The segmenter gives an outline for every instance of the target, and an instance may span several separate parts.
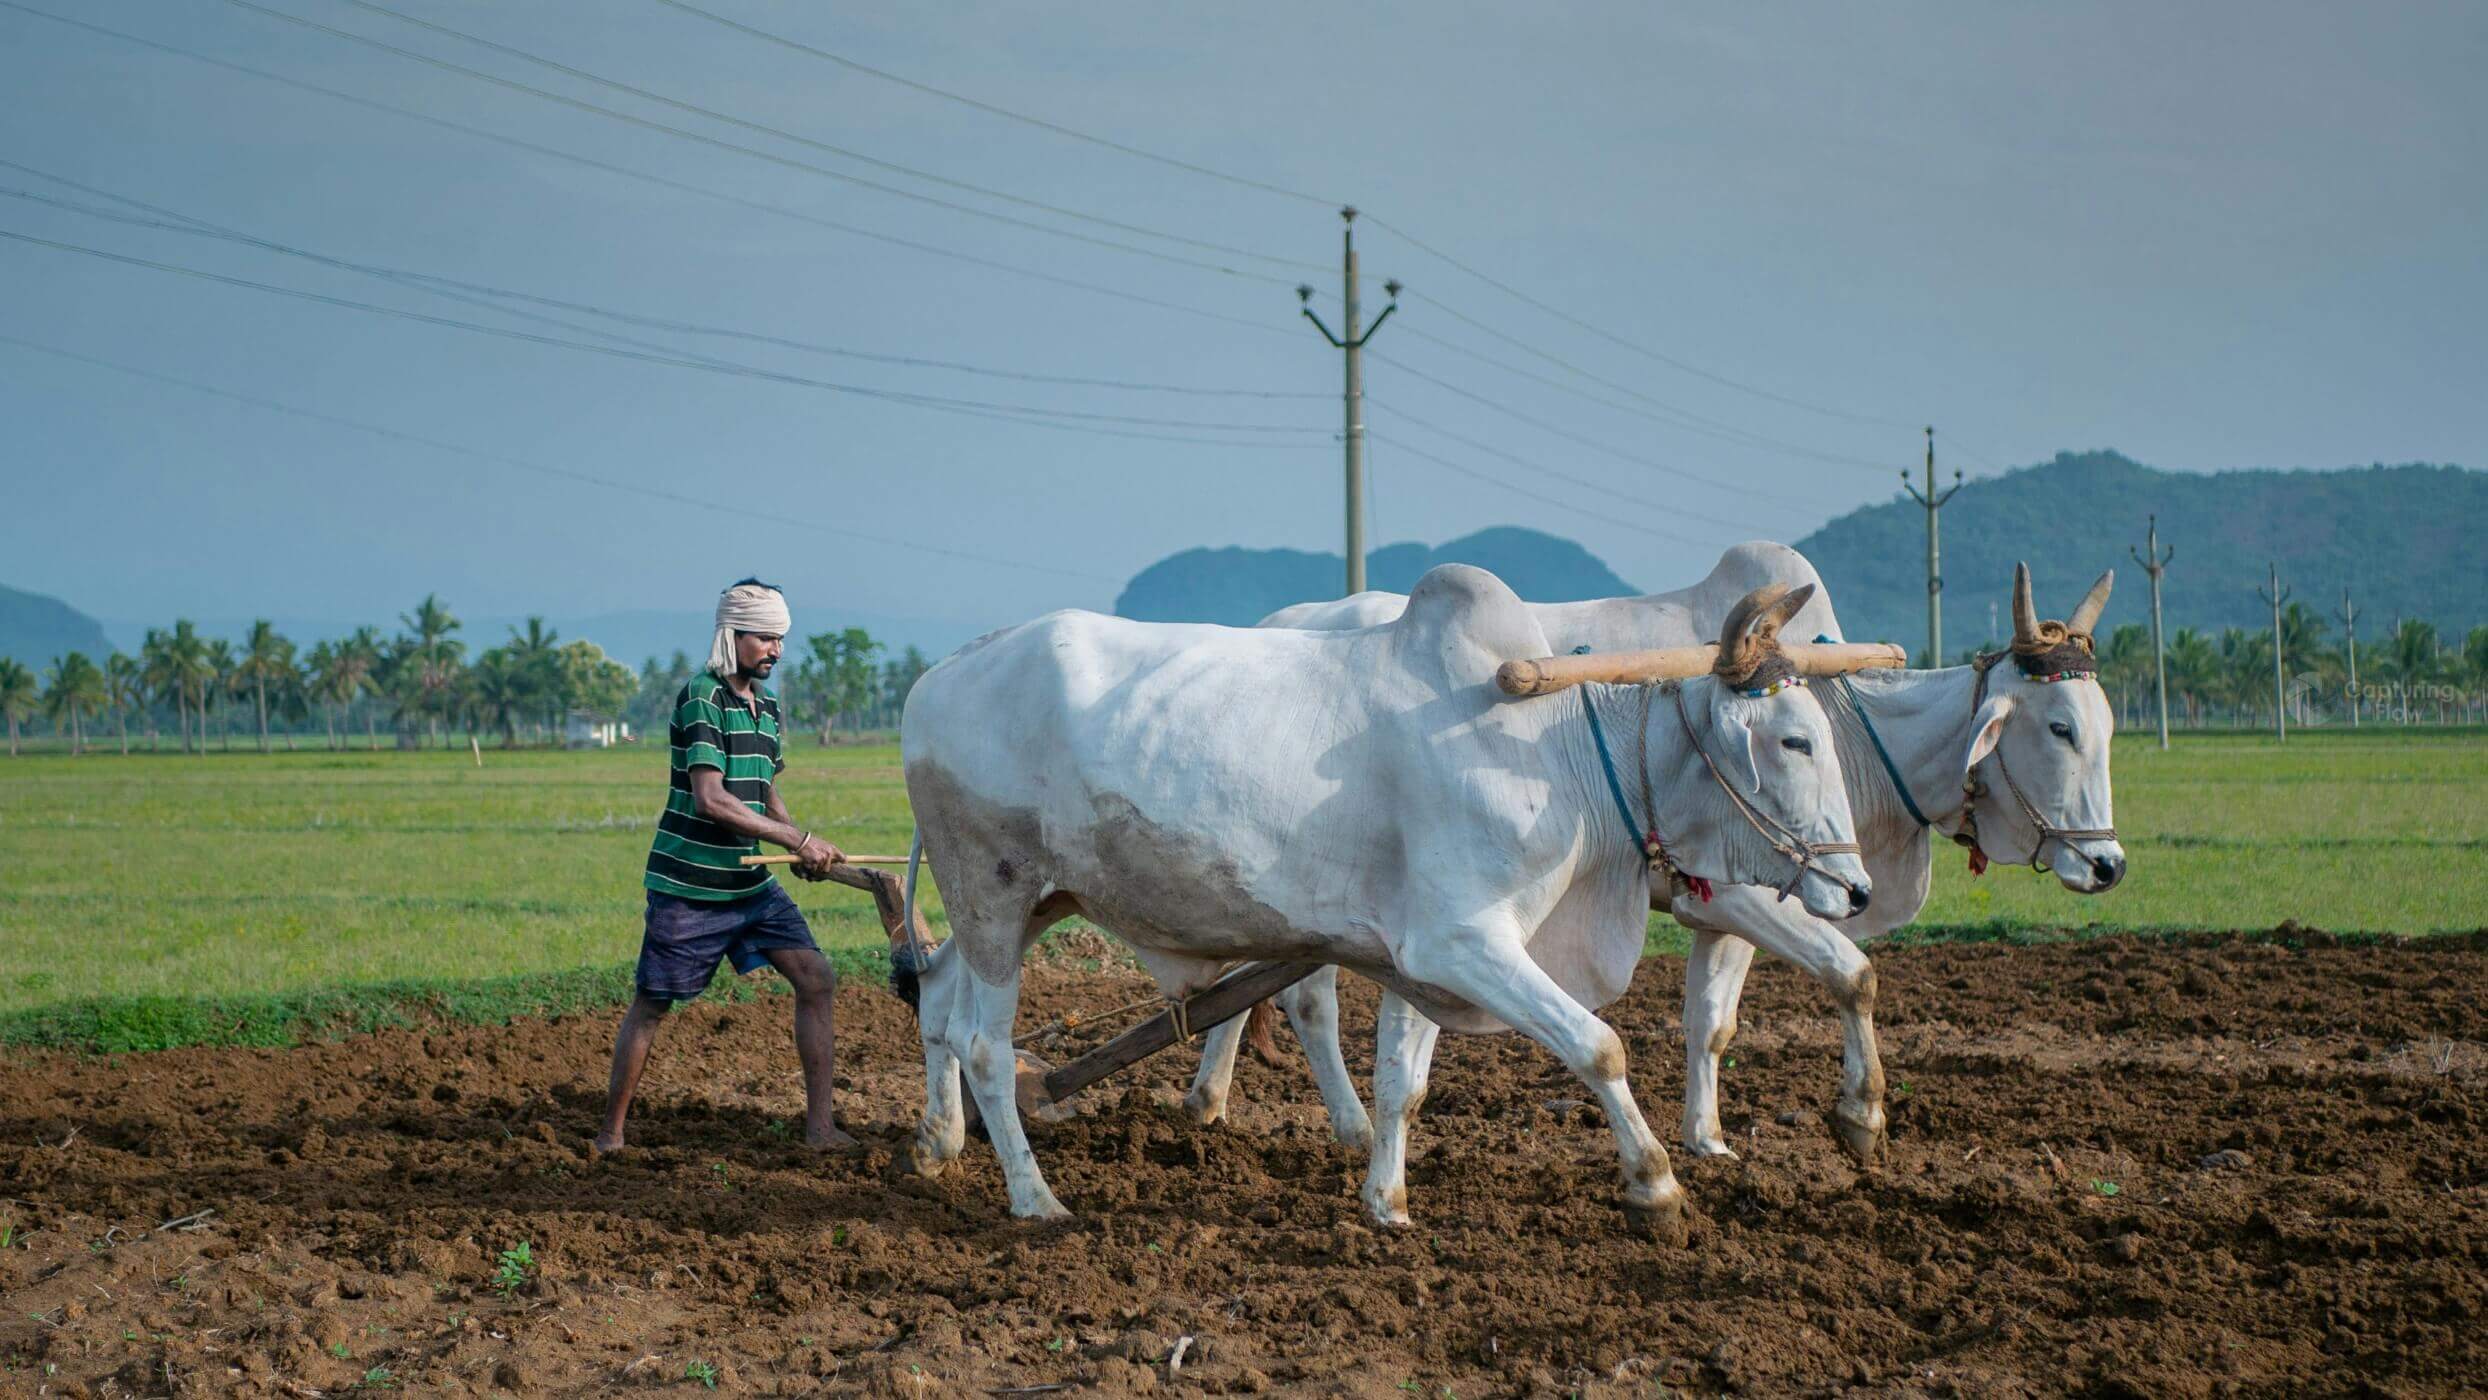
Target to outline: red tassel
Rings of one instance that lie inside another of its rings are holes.
[[[1982,876],[1988,867],[1988,858],[1982,848],[1973,845],[1969,850],[1968,865],[1970,874],[1974,877]]]
[[[1687,886],[1697,897],[1703,903],[1711,902],[1714,892],[1713,883],[1704,877],[1686,876]]]

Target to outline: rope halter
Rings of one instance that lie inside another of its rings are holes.
[[[2095,677],[2097,668],[2088,634],[2067,633],[2044,650],[2025,653],[2019,649],[1982,653],[1972,663],[1977,675],[1971,706],[1972,721],[1985,700],[1992,668],[2010,654],[2025,680],[2044,685]],[[2034,872],[2046,870],[2042,857],[2050,839],[2070,847],[2071,840],[2115,840],[2115,828],[2076,828],[2054,825],[2029,799],[2008,770],[2001,739],[1988,756],[2018,808],[2037,833],[2027,862]],[[1960,831],[1953,840],[1969,848],[1972,874],[1983,873],[1988,861],[1977,831],[1976,804],[1988,791],[1974,764],[1963,780],[1964,804]]]
[[[1753,829],[1792,865],[1790,878],[1778,888],[1778,899],[1783,902],[1794,893],[1809,869],[1845,889],[1854,900],[1859,887],[1823,863],[1820,857],[1837,854],[1862,855],[1858,842],[1811,842],[1748,800],[1725,776],[1709,754],[1691,720],[1681,686],[1675,686],[1675,703],[1687,739],[1722,792]],[[1786,689],[1805,687],[1803,678],[1792,673],[1775,677],[1763,687],[1738,692],[1750,699],[1776,695]]]

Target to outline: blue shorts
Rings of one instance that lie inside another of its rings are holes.
[[[767,952],[783,949],[818,950],[806,919],[782,886],[773,881],[760,892],[730,901],[691,900],[648,890],[645,930],[636,973],[637,990],[650,999],[678,1001],[696,998],[706,989],[721,961],[731,958],[736,974],[747,974],[767,964]]]

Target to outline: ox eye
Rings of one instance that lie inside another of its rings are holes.
[[[1800,737],[1789,737],[1782,740],[1783,747],[1792,751],[1809,755],[1814,751],[1810,740]]]
[[[2051,722],[2049,727],[2052,734],[2070,743],[2073,739],[2073,733],[2071,727],[2066,723],[2061,721]]]

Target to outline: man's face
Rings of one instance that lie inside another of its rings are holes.
[[[766,679],[772,672],[783,651],[783,640],[780,635],[754,632],[737,632],[735,641],[737,664],[742,673],[757,679]]]

